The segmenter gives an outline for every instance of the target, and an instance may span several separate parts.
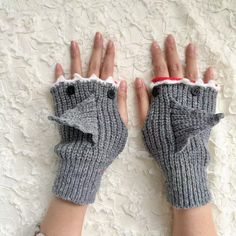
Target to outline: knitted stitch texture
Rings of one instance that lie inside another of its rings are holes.
[[[189,208],[201,206],[209,202],[211,198],[207,182],[206,170],[210,157],[207,149],[208,141],[211,129],[223,117],[223,113],[215,114],[215,110],[217,91],[211,87],[194,86],[181,83],[174,84],[161,84],[154,87],[152,92],[154,97],[146,120],[142,131],[147,148],[157,161],[164,174],[167,196],[168,201],[177,208]]]
[[[84,79],[84,81],[76,80],[69,82],[59,82],[50,89],[55,105],[55,116],[49,116],[49,119],[56,121],[59,125],[59,130],[61,137],[61,141],[55,147],[55,151],[59,158],[59,166],[53,188],[55,195],[65,200],[68,200],[76,204],[84,205],[94,202],[96,193],[99,187],[102,175],[105,170],[124,148],[127,138],[127,129],[120,116],[117,106],[117,87],[109,83],[100,82],[88,79]]]

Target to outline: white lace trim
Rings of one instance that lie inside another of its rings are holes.
[[[116,87],[120,86],[119,85],[119,81],[118,80],[114,80],[112,76],[110,76],[105,80],[103,80],[99,78],[94,74],[93,74],[88,78],[83,77],[80,75],[76,73],[73,75],[73,79],[67,79],[63,76],[65,75],[61,75],[57,80],[52,86],[52,87],[57,86],[60,82],[67,83],[75,83],[77,81],[83,82],[87,82],[96,81],[103,84],[107,84],[107,83],[111,84]]]
[[[186,78],[181,79],[183,80],[164,80],[155,82],[151,82],[150,86],[151,90],[154,86],[164,84],[180,84],[178,83],[186,84],[192,86],[210,87],[211,87],[218,91],[220,90],[220,88],[215,81],[216,80],[211,80],[207,83],[203,83],[205,82],[201,79],[199,79],[194,82],[193,82]]]

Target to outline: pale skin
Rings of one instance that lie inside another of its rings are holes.
[[[175,41],[174,37],[169,34],[165,41],[165,49],[163,53],[161,49],[157,42],[153,42],[151,48],[152,61],[154,74],[155,77],[184,77],[188,78],[194,82],[198,77],[197,60],[196,46],[191,43],[186,47],[185,56],[185,60],[186,64],[185,69],[182,65],[179,58]],[[200,207],[189,209],[178,209],[174,207],[172,209],[173,215],[172,236],[216,236],[216,232],[215,227],[213,222],[211,205],[209,204]],[[135,86],[138,103],[138,107],[139,115],[141,125],[142,127],[147,116],[148,111],[150,104],[150,96],[146,87],[143,80],[138,77],[135,81]],[[214,79],[214,71],[212,67],[208,67],[204,74],[204,81],[207,82],[210,80]]]
[[[54,197],[50,204],[46,215],[41,225],[41,232],[48,236],[80,236],[82,232],[82,228],[87,206],[76,205],[70,202]],[[186,65],[185,70],[181,64],[178,56],[174,36],[168,35],[165,45],[165,58],[157,42],[153,42],[151,49],[152,58],[155,76],[162,76],[187,77],[194,81],[198,76],[197,71],[196,52],[194,44],[189,44],[186,49]],[[90,75],[95,74],[103,80],[113,75],[114,67],[115,48],[113,43],[110,39],[106,47],[105,54],[103,51],[103,38],[101,33],[96,33],[94,40],[94,44],[88,70],[86,74],[82,73],[81,59],[79,47],[77,43],[72,41],[70,46],[71,58],[71,79],[75,73],[89,77]],[[214,226],[210,204],[198,208],[188,209],[179,209],[173,208],[173,236],[200,236],[202,235],[215,236],[216,232]],[[146,118],[150,103],[150,96],[146,87],[142,79],[137,78],[135,81],[135,87],[138,101],[139,119],[142,127]],[[128,124],[127,103],[127,81],[121,80],[118,90],[118,108],[122,119],[126,125]],[[207,81],[214,78],[214,73],[212,68],[208,68],[204,75],[204,80]],[[64,74],[61,64],[57,64],[55,70],[55,79]]]

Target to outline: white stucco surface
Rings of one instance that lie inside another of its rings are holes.
[[[151,76],[150,44],[154,38],[162,45],[167,34],[171,33],[175,35],[182,60],[184,55],[184,46],[190,42],[198,43],[200,72],[204,71],[208,65],[213,65],[217,70],[217,80],[221,87],[217,103],[217,110],[225,113],[225,118],[212,131],[210,142],[210,149],[212,160],[208,170],[209,174],[209,181],[213,197],[214,218],[220,236],[235,236],[236,220],[236,65],[236,2],[232,0],[154,0],[102,0],[70,1],[62,0],[0,0],[0,154],[0,236],[32,236],[36,224],[42,219],[51,197],[51,186],[56,172],[57,158],[53,152],[53,147],[59,140],[56,126],[46,118],[52,111],[52,102],[49,92],[49,88],[53,81],[54,66],[56,62],[62,63],[67,75],[70,67],[69,52],[70,40],[74,39],[80,44],[85,72],[91,50],[93,37],[96,31],[102,32],[106,40],[110,38],[114,40],[117,50],[115,70],[115,79],[127,79],[129,87],[128,109],[129,113],[129,138],[125,150],[106,172],[95,204],[89,207],[84,228],[83,236],[170,236],[171,213],[169,204],[165,200],[162,177],[159,169],[145,148],[142,140],[135,107],[136,101],[132,82],[136,76],[143,77],[148,82]]]

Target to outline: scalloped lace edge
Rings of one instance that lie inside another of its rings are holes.
[[[52,87],[54,87],[58,85],[62,82],[65,83],[75,83],[77,81],[84,82],[88,82],[95,81],[102,84],[111,84],[116,87],[118,87],[120,82],[118,80],[114,80],[112,76],[110,76],[105,80],[103,80],[98,77],[94,74],[92,74],[89,78],[83,77],[80,75],[76,73],[73,75],[73,79],[66,79],[63,74],[59,77],[55,83],[53,83]]]
[[[155,82],[151,82],[150,85],[151,90],[154,86],[164,84],[180,84],[178,83],[186,84],[192,86],[199,86],[207,88],[208,87],[214,88],[217,92],[218,90],[219,92],[220,88],[214,80],[211,80],[207,83],[203,83],[205,82],[201,79],[199,79],[194,82],[190,81],[188,78],[184,78],[181,80],[166,80]]]

